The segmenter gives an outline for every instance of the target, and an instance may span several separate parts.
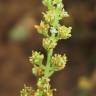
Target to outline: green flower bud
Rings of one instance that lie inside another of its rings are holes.
[[[35,92],[32,88],[33,87],[27,87],[25,84],[24,87],[20,92],[20,96],[34,96]]]
[[[49,85],[50,79],[45,78],[47,79],[42,78],[41,77],[38,81],[37,85],[38,87],[36,94],[42,94],[42,96],[53,96],[53,90],[51,88],[50,83]],[[40,95],[35,95],[38,96]]]
[[[52,0],[43,0],[42,3],[49,8],[52,7]]]
[[[42,76],[44,73],[44,69],[37,66],[34,66],[32,69],[33,74],[36,76]]]
[[[45,21],[51,24],[55,19],[56,15],[55,10],[50,10],[45,13],[43,13]]]
[[[61,39],[66,39],[70,37],[71,37],[71,31],[72,27],[59,26],[58,29],[58,37]]]
[[[43,41],[43,47],[48,50],[51,49],[55,48],[57,44],[55,39],[53,38],[44,38]]]
[[[62,19],[64,17],[69,17],[68,11],[67,13],[63,8],[62,10],[61,15]]]
[[[49,89],[50,87],[50,83],[49,85],[50,79],[45,79],[41,78],[39,79],[37,84],[38,88],[43,89]]]
[[[57,70],[55,71],[63,69],[65,66],[67,62],[67,58],[65,54],[62,56],[59,54],[55,54],[52,58],[51,62],[52,66]]]
[[[44,58],[44,55],[39,52],[35,51],[32,51],[32,57],[29,58],[30,63],[39,65],[40,63],[41,65]]]
[[[38,91],[36,91],[34,96],[44,96],[44,92],[42,90],[38,89],[36,90]]]
[[[36,25],[35,26],[35,27],[39,33],[44,35],[44,36],[48,37],[48,33],[49,25],[44,23],[44,21],[41,21],[40,26]]]
[[[58,4],[62,3],[62,0],[52,0],[53,5],[54,4]]]
[[[53,90],[49,90],[47,91],[45,96],[53,96]]]

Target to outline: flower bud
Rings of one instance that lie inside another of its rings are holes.
[[[33,51],[32,52],[32,57],[29,58],[30,63],[39,65],[40,63],[41,65],[44,58],[44,55],[42,54],[39,53],[41,52]]]
[[[40,76],[44,74],[44,69],[36,66],[35,65],[32,69],[33,74],[36,76]]]
[[[45,22],[41,21],[40,26],[36,25],[35,26],[35,27],[39,33],[44,35],[44,36],[48,37],[48,33],[49,25],[44,23]]]
[[[71,29],[73,28],[70,27],[68,28],[64,26],[59,26],[58,29],[58,37],[61,39],[66,39],[70,37],[71,37]]]
[[[53,90],[51,88],[50,83],[49,85],[50,79],[47,78],[43,79],[45,78],[41,78],[38,80],[37,87],[38,85],[38,89],[36,93],[37,94],[38,94],[42,93],[43,95],[44,96],[53,96]],[[38,95],[37,95],[35,96],[40,96]]]
[[[43,41],[43,47],[48,50],[51,49],[55,48],[57,44],[55,39],[53,38],[44,38]]]
[[[35,89],[34,91],[32,87],[27,87],[25,84],[24,87],[20,92],[20,96],[34,96],[35,92]]]
[[[63,69],[65,67],[67,60],[67,58],[65,54],[62,56],[59,54],[55,54],[52,58],[51,62],[53,67],[57,70],[55,71]]]
[[[49,89],[50,87],[50,83],[49,85],[50,79],[44,79],[40,78],[38,81],[37,86],[42,89],[42,88],[45,89]]]

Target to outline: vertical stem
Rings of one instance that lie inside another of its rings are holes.
[[[48,77],[50,68],[51,58],[53,53],[53,49],[51,49],[47,51],[47,60],[46,65],[45,74],[44,74],[47,79]]]
[[[47,59],[45,71],[43,78],[44,80],[45,78],[48,79],[49,75],[50,66],[51,62],[51,58],[53,53],[53,49],[51,49],[47,51]],[[42,91],[43,92],[42,90],[40,96],[44,96],[43,95]]]

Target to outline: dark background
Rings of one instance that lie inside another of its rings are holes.
[[[35,87],[36,82],[36,78],[32,74],[31,69],[32,67],[28,60],[28,57],[31,56],[31,51],[34,50],[40,51],[45,54],[46,54],[45,50],[43,49],[41,44],[42,42],[42,35],[38,34],[34,28],[34,25],[39,23],[42,17],[41,11],[45,11],[45,7],[42,5],[41,0],[0,0],[0,96],[19,96],[19,93],[21,89],[22,89],[24,84]],[[78,83],[78,79],[83,76],[94,81],[95,86],[96,84],[96,0],[63,0],[65,5],[65,9],[69,12],[70,16],[70,17],[63,19],[62,23],[66,25],[67,26],[71,26],[73,27],[72,32],[72,36],[70,39],[66,40],[62,40],[58,42],[58,46],[55,48],[54,53],[59,53],[63,54],[65,52],[67,55],[69,59],[65,69],[53,75],[51,83],[53,88],[57,88],[57,93],[53,96],[76,96],[81,96],[78,91],[77,85]],[[92,94],[89,96],[96,96],[96,91],[94,87],[91,92],[88,94]]]

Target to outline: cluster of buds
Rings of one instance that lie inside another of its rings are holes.
[[[44,55],[39,52],[35,51],[32,51],[32,55],[29,59],[30,63],[34,64],[33,65],[32,72],[35,76],[40,76],[44,74],[44,65],[41,63],[43,63]]]
[[[61,39],[66,39],[70,37],[71,37],[71,31],[72,27],[60,26],[58,28],[58,37]]]
[[[55,38],[44,38],[43,41],[43,47],[47,50],[54,49],[56,47],[57,43]]]
[[[36,25],[35,26],[35,27],[39,33],[44,35],[46,37],[50,36],[48,35],[49,25],[47,24],[43,21],[41,21],[40,26]]]
[[[40,78],[38,81],[37,85],[38,87],[36,94],[36,96],[53,96],[53,90],[49,87],[51,87],[49,83],[50,81],[50,79],[46,78]],[[40,95],[41,94],[43,95]]]
[[[24,87],[20,92],[20,96],[34,96],[35,92],[35,89],[34,91],[32,87],[27,87],[25,84]]]
[[[68,27],[68,28],[65,26],[61,26],[59,23],[60,20],[64,17],[68,17],[69,15],[65,10],[63,7],[64,7],[62,1],[63,0],[43,0],[43,4],[48,7],[48,11],[44,12],[46,13],[43,12],[43,15],[44,19],[45,20],[41,21],[40,25],[35,25],[35,27],[40,34],[44,34],[43,35],[48,37],[50,35],[47,33],[51,33],[50,29],[52,28],[52,29],[56,30],[57,33],[55,33],[56,35],[58,32],[59,35],[56,36],[60,36],[58,38],[62,39],[66,39],[70,37],[71,37],[71,27]]]
[[[32,51],[32,55],[29,59],[30,63],[37,65],[38,65],[42,64],[44,57],[44,55],[39,52],[35,51]]]
[[[37,84],[38,88],[43,89],[49,89],[50,88],[49,81],[50,83],[50,79],[48,78],[43,78],[45,79],[41,78],[39,79]]]
[[[32,73],[36,76],[42,76],[44,73],[44,68],[39,66],[38,68],[38,66],[34,66],[32,69]]]
[[[46,18],[44,19],[48,18],[47,21],[49,21],[50,24],[50,22],[53,23],[51,21],[55,20],[53,21],[57,20],[57,21],[63,18],[63,17],[67,17],[70,15],[64,10],[63,6],[64,8],[63,2],[62,4],[62,0],[43,0],[43,4],[48,7],[48,9],[51,11],[47,11],[45,14],[45,16]],[[52,16],[52,18],[50,17]],[[52,14],[53,14],[54,15],[52,15]],[[50,20],[48,20],[48,19],[49,19]]]
[[[62,56],[59,54],[55,54],[54,57],[53,55],[51,60],[52,66],[56,71],[60,70],[64,68],[67,62],[67,58],[65,54]]]
[[[53,96],[53,90],[42,90],[38,89],[35,94],[34,96]]]

